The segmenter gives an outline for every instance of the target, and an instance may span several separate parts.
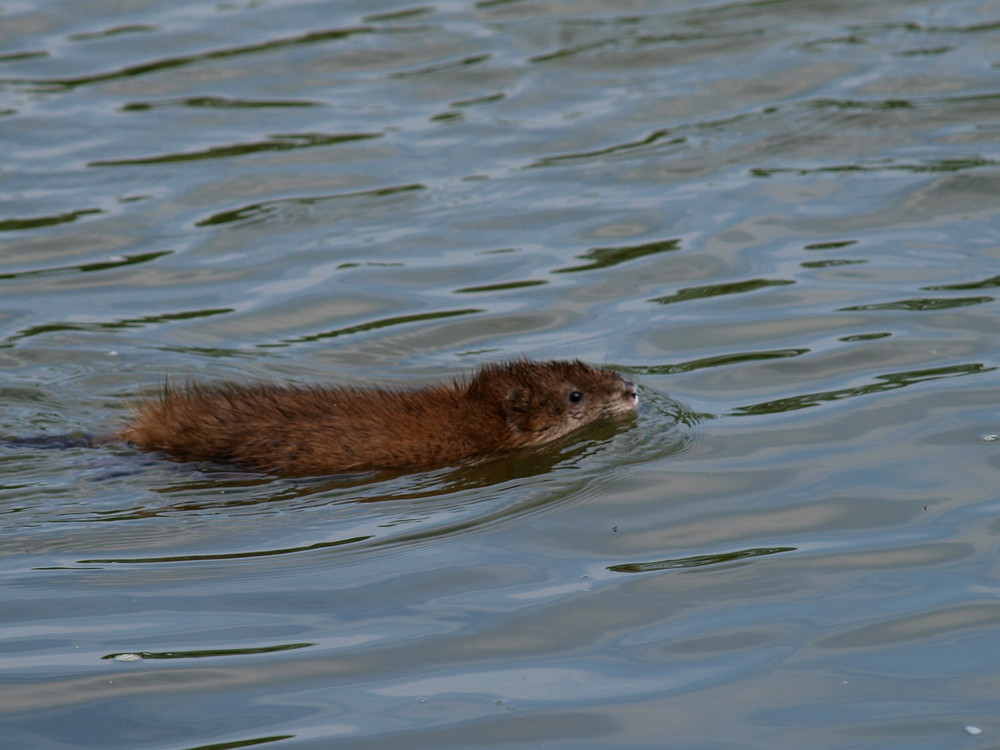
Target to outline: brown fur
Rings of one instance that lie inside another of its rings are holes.
[[[632,411],[637,403],[636,385],[614,372],[578,362],[520,360],[485,366],[470,378],[412,391],[342,387],[254,385],[196,385],[180,391],[167,386],[159,398],[138,404],[132,422],[115,436],[146,450],[163,451],[183,460],[223,461],[277,474],[306,476],[376,469],[413,469],[452,464],[463,459],[489,455],[550,442],[591,421]]]

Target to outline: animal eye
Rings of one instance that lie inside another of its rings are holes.
[[[583,400],[583,393],[575,390],[569,393],[569,400],[574,403],[577,403]]]

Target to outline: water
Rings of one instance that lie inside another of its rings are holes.
[[[998,745],[1000,583],[997,579],[998,349],[1000,142],[1000,11],[989,2],[432,2],[250,2],[145,4],[77,1],[9,3],[0,10],[0,433],[18,436],[112,429],[136,397],[169,377],[413,385],[468,372],[481,362],[513,356],[576,357],[621,368],[642,383],[636,421],[596,426],[533,455],[393,477],[282,479],[143,456],[127,449],[0,447],[1,721],[9,747],[180,750],[209,747],[974,748]]]

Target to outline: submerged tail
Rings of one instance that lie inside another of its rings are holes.
[[[21,437],[6,437],[0,438],[0,444],[23,447],[46,448],[96,447],[102,445],[107,440],[89,433],[71,433],[69,434],[45,435]]]

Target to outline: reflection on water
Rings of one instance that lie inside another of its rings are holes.
[[[626,563],[608,566],[608,570],[615,572],[630,573],[639,573],[692,568],[729,563],[760,556],[795,551],[795,547],[779,547],[777,548],[756,548],[712,555],[700,555],[686,558],[661,560],[648,562],[632,563]]]
[[[755,415],[788,411],[816,406],[823,402],[878,393],[930,380],[968,375],[978,375],[995,370],[995,367],[987,367],[980,363],[916,371],[896,373],[875,376],[876,382],[856,387],[789,397],[774,401],[739,408],[733,411],[733,415]]]
[[[971,725],[995,745],[994,537],[997,403],[997,8],[985,2],[523,2],[508,0],[418,5],[324,0],[157,4],[36,1],[0,7],[0,125],[5,145],[0,202],[0,435],[37,439],[0,444],[0,569],[6,594],[0,700],[5,742],[19,748],[370,747],[661,747],[666,731],[676,747],[967,747]],[[517,355],[610,363],[640,381],[641,407],[634,421],[593,426],[541,451],[419,473],[283,479],[84,444],[72,436],[114,430],[133,400],[170,379],[363,383],[407,388]]]

